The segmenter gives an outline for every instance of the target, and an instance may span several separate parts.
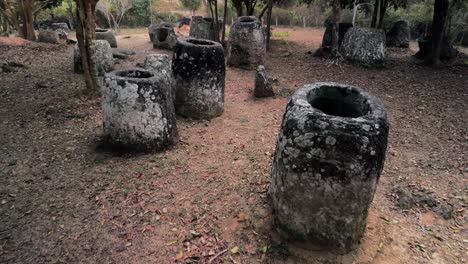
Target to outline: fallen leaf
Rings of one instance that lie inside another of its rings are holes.
[[[231,253],[232,254],[237,254],[239,249],[238,246],[233,247],[230,251]]]
[[[183,259],[184,255],[183,251],[181,250],[177,253],[176,258],[178,260],[179,260]]]

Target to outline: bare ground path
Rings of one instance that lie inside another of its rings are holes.
[[[227,70],[225,114],[209,122],[178,119],[180,142],[173,150],[157,154],[131,154],[107,152],[99,148],[101,125],[99,98],[90,99],[80,95],[84,85],[80,75],[72,74],[72,47],[29,43],[17,46],[0,44],[0,58],[26,65],[15,73],[0,73],[0,263],[143,263],[206,262],[216,254],[228,248],[213,263],[466,263],[468,256],[466,201],[467,197],[468,109],[468,68],[459,64],[437,69],[416,65],[408,51],[390,50],[387,66],[382,69],[365,69],[342,62],[334,65],[306,54],[318,47],[321,37],[319,30],[293,30],[286,40],[275,40],[266,65],[268,71],[279,80],[275,87],[278,94],[275,98],[259,100],[251,98],[254,72],[235,69]],[[335,81],[359,86],[382,99],[387,109],[391,124],[388,155],[383,175],[370,212],[368,229],[359,250],[343,256],[317,251],[307,251],[281,242],[271,231],[271,221],[266,198],[271,161],[277,134],[288,96],[304,84],[317,81]],[[414,190],[426,189],[439,203],[448,202],[454,206],[454,217],[446,221],[435,208],[423,206],[404,211],[395,205],[394,189],[398,186]],[[146,53],[162,51],[152,50],[146,35],[132,35],[128,38],[119,35],[120,46],[137,48],[138,54],[117,66],[124,67],[141,62]],[[239,250],[234,254],[229,250],[237,246]]]

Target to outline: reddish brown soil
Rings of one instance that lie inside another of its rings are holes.
[[[340,61],[336,63],[312,57],[308,52],[317,49],[321,39],[321,30],[291,30],[290,37],[274,41],[266,63],[267,70],[280,81],[274,85],[278,95],[273,98],[257,100],[252,97],[253,72],[229,68],[226,77],[225,114],[210,121],[195,121],[178,118],[180,142],[174,149],[159,154],[111,153],[98,148],[102,129],[99,99],[82,96],[84,86],[83,77],[72,72],[72,46],[29,43],[22,45],[0,45],[0,59],[25,64],[15,73],[0,73],[0,187],[0,263],[191,263],[207,263],[214,255],[227,250],[216,258],[212,263],[466,263],[468,256],[466,201],[468,188],[467,173],[468,68],[459,62],[434,68],[419,65],[413,60],[411,51],[389,50],[387,65],[381,69],[365,69]],[[346,255],[338,255],[332,252],[306,250],[284,242],[273,232],[266,194],[276,137],[288,96],[304,84],[318,81],[336,81],[361,87],[384,101],[391,124],[388,154],[383,174],[370,211],[367,231],[358,250]],[[415,190],[428,189],[440,204],[445,201],[454,205],[455,213],[453,219],[444,220],[437,211],[423,206],[404,211],[395,205],[394,188],[398,186]],[[117,67],[128,67],[142,61],[146,53],[162,51],[151,49],[147,35],[118,36],[120,47],[136,48],[138,54],[120,63]]]

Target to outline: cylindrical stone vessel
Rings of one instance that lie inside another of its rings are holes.
[[[337,83],[317,83],[306,85],[297,91],[288,102],[279,134],[273,163],[269,194],[274,211],[275,223],[281,233],[291,240],[336,249],[341,252],[348,252],[353,249],[364,234],[368,213],[384,164],[389,126],[383,105],[378,99],[357,88]]]
[[[200,39],[215,40],[214,28],[213,23],[213,19],[211,18],[200,16],[193,16],[191,21],[190,28],[189,36],[195,38]]]
[[[178,42],[175,48],[172,61],[173,83],[176,94],[175,103],[176,113],[182,116],[197,119],[209,119],[221,115],[224,109],[225,64],[224,57],[224,51],[221,44],[213,41],[190,38],[181,38]]]
[[[96,34],[96,40],[107,40],[112,48],[117,48],[117,41],[115,36],[112,30],[110,29],[106,29],[96,28],[95,32]]]
[[[104,78],[104,84],[102,88],[102,104],[104,135],[107,143],[114,146],[137,150],[150,151],[156,151],[165,149],[177,143],[177,127],[172,95],[169,82],[165,79],[147,70],[137,68],[128,70],[114,71],[106,74]]]
[[[248,69],[252,69],[264,63],[264,58],[266,53],[265,38],[265,34],[260,22],[255,16],[241,16],[232,24],[229,35],[229,39],[227,63],[230,66]]]

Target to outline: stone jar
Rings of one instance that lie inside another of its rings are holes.
[[[110,29],[106,29],[96,28],[95,33],[96,31],[96,40],[107,40],[112,48],[117,48],[117,41],[115,36],[112,30]]]
[[[166,79],[157,76],[150,72],[143,69],[136,68],[128,70],[116,71],[111,72],[105,75],[102,90],[102,105],[104,136],[107,143],[113,146],[122,147],[128,149],[148,151],[157,151],[165,149],[177,143],[177,131],[176,120],[170,86]]]
[[[160,76],[161,78],[165,78],[170,85],[172,94],[173,101],[175,98],[175,89],[172,88],[172,78],[171,57],[168,56],[170,55],[162,54],[150,54],[146,55],[144,63],[143,68],[151,72],[156,75]]]
[[[212,18],[205,17],[199,16],[193,16],[191,21],[190,28],[189,36],[194,38],[211,40],[215,40],[215,34],[214,29],[213,22]]]
[[[409,45],[411,37],[409,23],[406,21],[401,20],[396,22],[395,22],[387,33],[386,36],[386,44],[389,48],[390,47],[409,48]]]
[[[94,43],[95,57],[95,61],[96,65],[97,75],[102,76],[106,73],[112,71],[114,67],[114,60],[112,50],[108,42],[104,40],[95,40]],[[82,65],[81,56],[79,49],[78,44],[74,47],[74,73],[83,73]]]
[[[340,252],[345,253],[355,248],[365,231],[369,207],[373,199],[384,164],[389,126],[383,105],[378,99],[357,88],[337,83],[316,83],[306,85],[295,93],[288,102],[277,141],[276,150],[273,161],[269,194],[274,212],[275,223],[280,233],[290,239],[301,243],[337,249]]]
[[[177,37],[173,28],[172,24],[166,22],[162,22],[159,26],[153,29],[153,36],[152,38],[153,48],[158,48],[172,50],[175,46],[177,42]]]
[[[225,63],[224,56],[224,51],[221,44],[213,41],[190,38],[181,38],[178,42],[175,48],[172,63],[173,82],[176,94],[175,103],[176,113],[182,116],[197,119],[209,119],[221,115],[224,110]]]
[[[227,61],[227,65],[247,69],[252,69],[264,63],[264,58],[266,53],[265,38],[265,34],[260,22],[256,17],[250,16],[240,16],[233,24],[230,29]]]
[[[346,33],[341,44],[340,50],[343,56],[348,60],[361,66],[370,67],[379,66],[384,63],[385,55],[385,35],[383,30],[369,28],[351,27]]]

